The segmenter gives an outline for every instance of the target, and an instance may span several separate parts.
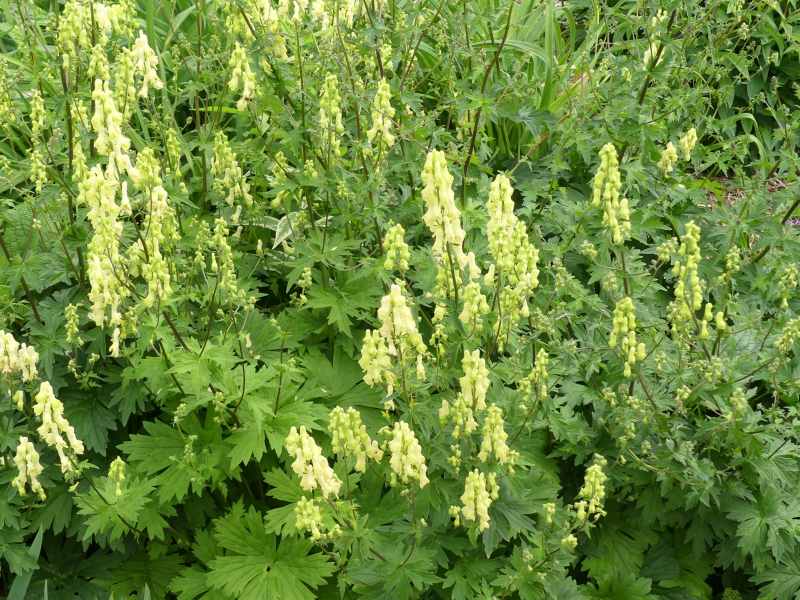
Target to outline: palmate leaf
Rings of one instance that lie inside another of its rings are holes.
[[[487,560],[482,557],[473,560],[465,559],[459,561],[453,568],[448,571],[442,584],[445,589],[452,588],[452,600],[469,600],[475,596],[496,571],[500,562],[496,560]]]
[[[121,495],[117,496],[114,489],[114,484],[106,479],[99,487],[95,485],[85,493],[77,496],[75,500],[78,507],[78,512],[86,517],[85,528],[83,536],[84,541],[92,540],[92,536],[108,536],[111,541],[117,540],[130,531],[131,527],[137,522],[141,513],[150,500],[148,496],[154,486],[147,481],[130,481]]]
[[[353,276],[342,271],[337,278],[336,286],[332,288],[313,287],[307,302],[309,308],[328,309],[328,323],[335,326],[339,332],[351,338],[351,320],[367,318],[374,309],[377,300],[381,294],[381,288],[378,281],[368,269],[364,269]]]
[[[227,446],[221,442],[219,430],[213,427],[205,429],[192,417],[184,419],[182,426],[187,433],[197,436],[196,451],[190,462],[184,456],[188,440],[179,430],[165,423],[157,421],[143,423],[147,435],[137,434],[131,436],[130,440],[119,446],[128,456],[129,462],[146,475],[155,476],[153,480],[159,491],[159,500],[165,503],[174,498],[181,501],[191,488],[197,494],[208,484],[214,485],[225,478],[227,462]]]
[[[594,579],[602,582],[617,579],[631,573],[639,573],[645,559],[645,552],[649,546],[657,541],[657,536],[647,528],[637,523],[636,519],[620,513],[613,513],[609,509],[609,515],[603,520],[603,526],[594,531],[586,547],[586,557],[583,561],[582,565]]]
[[[214,535],[219,546],[228,551],[226,555],[218,557],[209,562],[210,571],[206,577],[210,587],[238,600],[313,600],[316,596],[311,590],[320,586],[333,571],[333,565],[320,553],[309,554],[312,544],[305,540],[285,538],[279,542],[275,536],[266,532],[263,516],[252,507],[246,513],[241,503],[236,503],[228,515],[217,520]]]
[[[766,584],[761,590],[761,595],[758,597],[762,600],[783,600],[796,599],[800,594],[800,557],[794,557],[786,562],[769,569],[758,575],[753,577],[752,581],[757,584]]]
[[[656,596],[650,593],[652,585],[649,579],[635,577],[633,574],[628,573],[602,582],[596,589],[592,589],[589,593],[589,597],[593,600],[656,600]]]
[[[380,552],[383,560],[373,559],[354,561],[348,571],[348,575],[356,586],[356,590],[366,598],[385,600],[408,600],[419,597],[419,591],[442,580],[436,575],[437,567],[437,553],[435,549],[416,546],[409,547],[401,543],[392,545],[380,545]]]

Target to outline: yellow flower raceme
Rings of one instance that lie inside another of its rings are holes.
[[[392,363],[385,340],[377,330],[366,330],[359,363],[364,373],[364,382],[371,387],[381,384],[386,383],[390,396],[393,392],[395,378],[392,369]]]
[[[238,201],[248,207],[252,205],[253,199],[250,190],[250,185],[247,181],[236,155],[231,148],[226,136],[223,132],[218,132],[214,139],[213,152],[211,164],[211,173],[213,180],[213,188],[219,193],[225,195],[225,200],[228,206],[233,206]]]
[[[364,472],[368,458],[378,462],[382,459],[383,453],[376,441],[371,440],[362,421],[360,413],[350,406],[346,411],[340,407],[334,407],[329,416],[329,429],[332,439],[332,450],[341,457],[352,457],[356,458],[355,471]]]
[[[677,278],[674,288],[674,299],[671,303],[669,312],[673,332],[685,331],[688,323],[692,322],[694,312],[701,309],[703,302],[703,293],[704,285],[699,275],[698,269],[701,256],[700,251],[700,228],[691,220],[686,225],[672,270],[673,275]]]
[[[236,104],[237,110],[244,111],[255,95],[256,81],[255,76],[251,69],[247,55],[244,47],[237,42],[230,58],[229,67],[231,70],[231,76],[227,87],[233,92],[241,91],[240,97]]]
[[[4,376],[14,376],[19,375],[24,383],[36,378],[38,374],[37,370],[38,354],[34,348],[24,343],[18,342],[11,333],[0,330],[0,374]]]
[[[130,146],[130,139],[122,133],[123,115],[118,109],[108,81],[97,78],[94,82],[94,89],[91,97],[95,104],[95,111],[91,121],[92,128],[96,134],[95,145],[97,152],[108,159],[107,173],[110,178],[115,180],[133,168],[129,154]]]
[[[335,74],[328,74],[322,88],[320,100],[319,125],[323,147],[327,149],[334,158],[340,155],[340,142],[344,129],[341,112],[341,101],[338,86],[338,80]]]
[[[487,207],[488,214],[487,235],[490,253],[494,261],[494,278],[501,287],[499,291],[499,317],[497,338],[500,348],[504,346],[507,335],[521,317],[525,318],[529,315],[528,299],[533,290],[537,288],[539,272],[538,265],[539,254],[537,248],[530,243],[524,223],[514,215],[513,190],[509,179],[500,173],[491,184]]]
[[[383,242],[383,247],[385,255],[384,268],[388,271],[396,269],[402,274],[408,270],[409,266],[410,252],[409,248],[404,239],[405,231],[401,224],[394,224],[387,232]]]
[[[679,146],[683,154],[683,160],[688,161],[690,160],[692,151],[698,139],[695,128],[690,128],[684,136],[679,141]]]
[[[0,123],[7,125],[13,124],[16,119],[14,106],[11,95],[11,88],[8,78],[6,66],[7,62],[5,58],[0,55]]]
[[[42,419],[37,431],[42,440],[48,445],[54,448],[59,456],[62,472],[66,474],[74,472],[75,468],[73,457],[84,453],[84,444],[76,437],[74,429],[63,415],[63,404],[55,397],[51,384],[45,381],[41,383],[39,391],[35,397],[34,414]]]
[[[116,496],[121,496],[124,482],[126,478],[126,464],[122,458],[118,456],[112,462],[109,467],[108,475],[108,479],[114,483]]]
[[[83,341],[79,334],[79,324],[78,307],[75,305],[70,303],[65,308],[65,328],[66,340],[68,344],[75,344],[80,345]]]
[[[128,294],[124,280],[124,271],[120,268],[123,263],[120,251],[120,243],[123,227],[119,219],[121,208],[116,201],[117,180],[106,177],[99,166],[94,166],[86,178],[79,183],[78,204],[88,208],[87,216],[95,232],[88,246],[87,260],[88,276],[91,289],[89,293],[91,304],[90,317],[101,328],[107,322],[114,327],[118,327],[122,319],[121,307],[123,300]]]
[[[301,426],[299,431],[296,427],[292,427],[285,441],[284,445],[287,451],[294,459],[292,466],[293,471],[301,477],[300,487],[307,492],[319,489],[323,497],[338,496],[341,485],[341,481],[330,466],[327,460],[322,454],[321,450],[314,440],[307,432],[305,427]]]
[[[423,184],[422,197],[426,210],[423,220],[433,235],[432,253],[439,266],[445,283],[453,272],[457,274],[455,285],[460,285],[460,270],[467,260],[463,248],[465,233],[461,224],[461,214],[455,204],[454,192],[452,188],[453,178],[449,172],[444,151],[433,150],[428,153],[421,177]],[[445,285],[452,285],[451,281]]]
[[[477,422],[474,416],[484,411],[486,407],[486,395],[489,387],[488,370],[479,350],[465,352],[462,361],[462,366],[464,374],[459,380],[461,389],[452,405],[445,398],[439,410],[440,421],[443,425],[449,421],[453,423],[452,436],[457,439],[464,433],[470,434],[477,429]]]
[[[479,531],[483,531],[489,527],[490,522],[489,509],[493,501],[499,497],[499,487],[497,483],[495,474],[486,475],[475,469],[467,475],[464,492],[461,497],[462,506],[459,510],[458,507],[451,508],[451,515],[460,516],[466,521],[476,522]]]
[[[391,437],[387,445],[390,455],[390,465],[391,471],[390,484],[394,486],[399,482],[406,484],[415,482],[423,489],[429,482],[427,475],[427,465],[420,445],[413,431],[404,421],[397,421],[391,433]]]
[[[791,319],[784,327],[778,339],[775,344],[777,349],[783,354],[788,354],[794,347],[798,340],[800,340],[800,317]]]
[[[463,309],[459,315],[459,319],[467,329],[469,333],[480,333],[483,327],[483,318],[491,311],[486,297],[482,292],[480,284],[478,280],[474,280],[469,282],[463,290]]]
[[[395,141],[395,137],[391,131],[393,126],[392,119],[395,114],[395,110],[391,104],[391,92],[389,84],[385,79],[381,79],[373,102],[372,115],[372,126],[367,132],[368,143],[372,144],[377,137],[384,145],[387,149],[392,147]]]
[[[21,436],[19,440],[14,459],[14,462],[18,470],[18,474],[12,481],[12,485],[22,497],[26,494],[26,486],[29,482],[32,491],[38,495],[41,500],[45,500],[46,496],[38,477],[43,472],[43,468],[40,463],[39,456],[34,447],[27,437]]]
[[[621,197],[621,179],[617,154],[614,144],[608,143],[600,151],[600,164],[593,181],[592,206],[603,208],[603,224],[607,229],[614,244],[621,244],[630,236],[630,213],[627,199]]]
[[[577,514],[578,522],[582,523],[591,518],[595,521],[606,514],[603,507],[606,494],[605,484],[608,479],[603,469],[607,463],[606,459],[599,454],[595,454],[593,463],[587,470],[585,474],[584,484],[580,489],[578,495],[580,500],[575,503]]]
[[[612,331],[609,338],[609,347],[614,348],[619,345],[622,356],[625,362],[624,367],[624,377],[630,377],[637,360],[643,360],[646,355],[645,345],[636,341],[636,325],[635,308],[631,298],[625,297],[617,303],[614,311]]]
[[[158,65],[158,58],[155,52],[151,48],[147,37],[144,32],[140,31],[132,49],[132,54],[135,72],[141,76],[141,82],[138,95],[144,99],[148,96],[150,88],[157,89],[163,89],[163,84],[158,75],[157,69]]]
[[[312,541],[317,541],[323,537],[323,530],[324,526],[321,511],[318,503],[311,499],[303,497],[298,500],[294,510],[296,528],[300,531],[309,531]]]
[[[391,287],[389,293],[383,297],[377,315],[381,323],[380,334],[386,340],[388,352],[392,356],[402,355],[403,361],[410,361],[414,356],[426,354],[427,349],[418,330],[417,325],[406,297],[400,285],[395,283]]]
[[[672,142],[668,142],[665,148],[662,152],[658,165],[663,174],[668,175],[673,171],[676,164],[677,164],[678,158],[677,152]]]
[[[511,450],[507,443],[508,435],[505,430],[502,409],[495,405],[490,405],[487,412],[482,431],[482,440],[478,457],[483,462],[487,462],[493,455],[499,464],[513,465],[518,456],[518,452]]]

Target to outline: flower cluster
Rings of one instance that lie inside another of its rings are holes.
[[[107,173],[110,179],[116,180],[132,168],[131,160],[129,155],[130,145],[130,139],[124,135],[122,128],[124,119],[122,114],[119,110],[107,80],[97,78],[94,82],[94,89],[92,94],[95,110],[91,120],[92,128],[96,134],[95,145],[97,152],[108,159]]]
[[[252,205],[253,199],[250,190],[250,185],[247,181],[235,154],[231,148],[226,136],[223,132],[218,132],[215,137],[213,145],[213,155],[211,163],[211,174],[215,191],[225,195],[225,200],[228,206],[233,206],[238,200],[248,207]],[[238,219],[234,219],[234,224],[237,224]]]
[[[243,302],[247,299],[245,292],[239,287],[233,257],[233,251],[228,240],[229,233],[227,224],[223,218],[217,218],[214,223],[213,233],[207,243],[211,251],[211,272],[217,276],[220,290],[228,305],[235,305]]]
[[[540,404],[546,400],[548,396],[548,372],[549,356],[547,352],[544,348],[540,348],[536,354],[536,358],[534,366],[529,376],[520,383],[520,388],[524,396],[528,396],[533,395],[535,400]]]
[[[129,35],[133,32],[135,7],[132,2],[120,2],[111,5],[96,1],[89,3],[84,0],[68,0],[65,4],[58,23],[57,46],[62,58],[62,65],[68,70],[72,62],[80,59],[83,53],[96,41],[96,48],[104,48],[110,35],[114,33]]]
[[[158,75],[157,69],[158,65],[158,57],[149,44],[148,38],[144,32],[140,31],[132,49],[132,54],[134,69],[135,72],[141,75],[141,82],[138,95],[143,98],[147,97],[151,87],[158,90],[163,88],[163,84]]]
[[[614,244],[621,244],[630,234],[630,213],[627,198],[621,198],[621,179],[616,149],[613,144],[608,143],[600,150],[600,164],[593,181],[592,206],[603,208],[603,216],[602,223],[608,230]]]
[[[595,521],[606,514],[603,507],[606,494],[605,484],[608,479],[603,469],[607,464],[606,458],[598,454],[595,454],[593,463],[586,471],[583,485],[580,489],[578,495],[580,500],[575,502],[575,508],[577,512],[577,518],[579,523],[583,523],[589,518]]]
[[[619,345],[621,353],[625,361],[624,368],[624,374],[626,378],[631,376],[632,368],[638,360],[643,360],[647,354],[644,343],[637,343],[636,334],[636,325],[635,308],[631,297],[625,297],[617,303],[614,310],[612,331],[609,338],[609,347],[615,348]]]
[[[115,485],[115,496],[121,496],[124,482],[126,478],[126,464],[122,458],[118,456],[110,464],[108,472],[108,479]]]
[[[312,499],[303,497],[298,500],[294,510],[295,522],[296,528],[300,531],[308,531],[312,540],[316,541],[325,537],[323,520],[321,510],[318,503]]]
[[[11,333],[0,330],[0,373],[4,376],[9,376],[20,375],[23,382],[31,381],[37,377],[37,372],[38,354],[34,348],[24,343],[18,342]]]
[[[299,432],[296,427],[292,427],[285,441],[284,445],[287,451],[294,459],[291,466],[294,472],[302,478],[300,484],[303,490],[310,491],[319,489],[323,497],[338,496],[341,485],[341,481],[330,466],[327,460],[322,454],[321,450],[304,426],[300,426]]]
[[[494,262],[494,272],[491,267],[487,277],[493,272],[499,288],[499,304],[498,341],[501,348],[508,333],[520,317],[527,317],[529,313],[528,298],[538,284],[539,271],[538,266],[539,253],[537,248],[530,243],[524,223],[514,215],[513,189],[507,176],[499,174],[491,184],[487,203],[488,219],[486,228],[489,250]]]
[[[451,286],[460,286],[460,269],[466,262],[463,246],[465,234],[461,224],[461,214],[455,204],[454,193],[452,188],[453,178],[448,169],[444,151],[433,150],[428,153],[421,177],[423,183],[422,198],[426,208],[423,219],[433,236],[432,252],[437,264],[437,284],[439,291],[446,290],[449,295],[456,292]],[[449,281],[452,276],[456,281]]]
[[[44,143],[45,113],[44,101],[41,94],[38,90],[34,90],[31,97],[31,148],[30,152],[31,174],[31,179],[34,183],[36,192],[40,194],[47,180],[46,166],[41,148]]]
[[[337,77],[333,74],[328,74],[322,88],[320,100],[319,124],[323,145],[333,158],[340,155],[340,138],[344,131],[340,103],[341,105]]]
[[[373,330],[367,330],[363,342],[359,363],[364,373],[364,382],[371,387],[379,384],[386,383],[389,396],[393,393],[395,381],[392,365],[385,339],[381,335],[379,331]]]
[[[483,294],[479,280],[472,280],[463,288],[463,307],[459,317],[460,320],[468,330],[469,333],[480,333],[483,328],[483,317],[490,313],[490,308],[486,296]]]
[[[676,279],[674,290],[674,299],[670,306],[670,319],[672,323],[672,330],[676,333],[684,328],[686,323],[692,320],[694,313],[702,307],[703,295],[703,282],[699,276],[698,269],[701,256],[700,251],[700,228],[691,220],[686,225],[672,271]]]
[[[405,231],[401,224],[394,224],[386,233],[383,243],[383,247],[385,254],[384,268],[388,271],[397,270],[402,274],[408,270],[409,266],[410,252],[409,248],[404,239]]]
[[[14,462],[18,470],[18,474],[12,481],[12,486],[17,489],[18,493],[23,497],[26,493],[26,486],[29,482],[31,490],[38,495],[42,501],[46,498],[45,492],[38,478],[44,470],[39,461],[39,455],[32,444],[26,436],[20,436],[14,459]]]
[[[371,145],[377,137],[387,149],[392,147],[395,141],[395,137],[391,131],[392,127],[392,118],[394,117],[395,111],[391,104],[391,92],[389,84],[385,79],[381,79],[373,102],[372,115],[372,126],[367,132],[367,139]]]
[[[129,250],[129,268],[132,276],[140,272],[148,285],[148,293],[142,301],[144,307],[153,306],[157,301],[166,299],[171,293],[171,278],[168,262],[163,253],[163,247],[179,239],[175,212],[169,203],[168,193],[162,185],[160,174],[160,166],[151,149],[147,148],[138,155],[136,166],[131,176],[135,184],[145,192],[144,206],[147,210],[143,230],[143,239],[139,239]]]
[[[777,349],[783,354],[787,354],[791,351],[798,340],[800,340],[800,317],[791,319],[784,327],[778,339],[775,344]]]
[[[41,418],[41,424],[36,431],[44,442],[55,449],[59,457],[62,472],[66,474],[75,472],[74,456],[84,454],[84,444],[76,437],[74,429],[63,415],[64,408],[62,402],[56,398],[50,383],[45,381],[41,383],[40,388],[34,399],[34,414]]]
[[[238,111],[244,111],[249,103],[253,98],[255,94],[256,82],[255,76],[251,69],[246,52],[243,46],[237,42],[230,58],[229,67],[231,70],[231,75],[228,85],[229,91],[236,92],[241,89],[241,94],[236,106]]]
[[[494,473],[487,475],[475,469],[467,475],[464,492],[461,497],[462,507],[450,507],[450,514],[454,519],[456,525],[460,525],[461,517],[465,521],[477,522],[478,531],[482,532],[489,527],[490,522],[489,509],[493,501],[499,497],[499,487]]]
[[[489,386],[489,373],[484,359],[480,357],[480,350],[465,351],[462,361],[462,367],[464,374],[459,380],[461,388],[452,406],[445,398],[439,410],[439,417],[442,424],[452,420],[453,426],[452,436],[457,439],[463,434],[470,434],[477,429],[477,422],[474,416],[486,410],[486,396]]]
[[[424,488],[429,482],[427,475],[427,465],[420,445],[414,433],[406,422],[400,420],[394,424],[387,446],[390,453],[390,467],[392,471],[389,483],[394,486],[399,482],[406,484],[413,482],[417,482],[420,488]]]
[[[800,271],[796,264],[790,264],[783,269],[778,281],[778,289],[781,303],[781,307],[784,311],[789,308],[789,298],[797,288],[800,281]]]
[[[91,302],[90,316],[97,326],[102,327],[107,322],[118,330],[122,320],[121,306],[124,299],[128,294],[122,268],[123,261],[120,253],[120,243],[123,227],[118,218],[121,212],[121,207],[116,201],[116,182],[106,177],[99,166],[94,166],[87,176],[79,185],[78,204],[88,207],[87,216],[95,232],[88,246],[87,265],[90,287],[89,298]]]
[[[479,460],[483,462],[487,462],[493,454],[498,463],[503,464],[513,465],[518,457],[518,452],[511,449],[508,445],[508,435],[505,430],[502,409],[493,404],[488,407],[482,431],[482,440],[478,456]]]
[[[659,161],[658,166],[664,175],[670,174],[673,170],[678,160],[678,156],[676,148],[670,140],[663,150]]]
[[[427,349],[418,330],[417,325],[406,297],[400,285],[394,282],[391,287],[389,293],[383,297],[377,313],[378,318],[381,322],[380,334],[386,342],[389,355],[400,357],[401,361],[409,361],[416,356],[419,368],[422,356],[426,353]]]
[[[0,123],[10,124],[14,122],[15,112],[10,92],[11,87],[8,78],[6,67],[6,59],[0,56]]]
[[[378,462],[382,459],[383,453],[376,441],[370,439],[359,412],[350,406],[346,411],[340,407],[334,407],[329,416],[329,429],[332,439],[332,451],[341,457],[352,457],[356,458],[355,471],[364,472],[368,458]]]
[[[690,161],[692,151],[697,142],[698,138],[695,128],[690,128],[684,136],[680,138],[678,145],[682,152],[684,161]]]
[[[57,39],[57,46],[62,58],[62,63],[65,69],[69,69],[71,62],[91,45],[90,30],[85,23],[87,16],[87,5],[81,0],[68,0],[64,5],[58,24]]]

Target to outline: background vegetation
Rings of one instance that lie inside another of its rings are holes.
[[[275,598],[770,599],[790,600],[800,595],[800,343],[798,167],[800,16],[796,0],[629,1],[549,0],[120,0],[0,0],[0,330],[0,455],[0,594],[13,598]],[[366,335],[388,322],[377,310],[395,284],[425,349],[394,329],[381,337],[402,351],[377,366],[362,354]],[[304,427],[318,443],[314,488],[296,473],[292,427]],[[489,410],[474,404],[475,432],[454,436],[454,405],[467,394],[484,398]],[[469,513],[465,479],[478,473],[488,500],[488,525]],[[389,444],[400,421],[409,425],[427,468],[420,477],[419,457]],[[344,430],[335,408],[356,408],[364,426],[347,445],[334,437]],[[499,452],[482,452],[490,415],[500,412]],[[438,201],[451,207],[447,241],[427,211]],[[482,376],[463,359],[475,351],[485,363],[489,389],[477,392]],[[601,187],[614,170],[607,143],[619,161],[619,196]],[[513,213],[497,208],[509,193],[498,173],[513,182]],[[367,465],[357,464],[364,431],[369,439]],[[470,301],[482,323],[459,316]],[[634,359],[619,348],[635,332]],[[636,320],[618,312],[630,297]],[[19,450],[25,437],[40,461]],[[698,143],[684,152],[692,128]]]

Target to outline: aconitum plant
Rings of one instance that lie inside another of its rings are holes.
[[[798,235],[798,104],[793,3],[567,2],[520,0],[170,0],[0,0],[0,479],[0,597],[19,598],[148,598],[190,600],[432,599],[579,600],[792,600],[800,594],[800,416],[800,239]]]

